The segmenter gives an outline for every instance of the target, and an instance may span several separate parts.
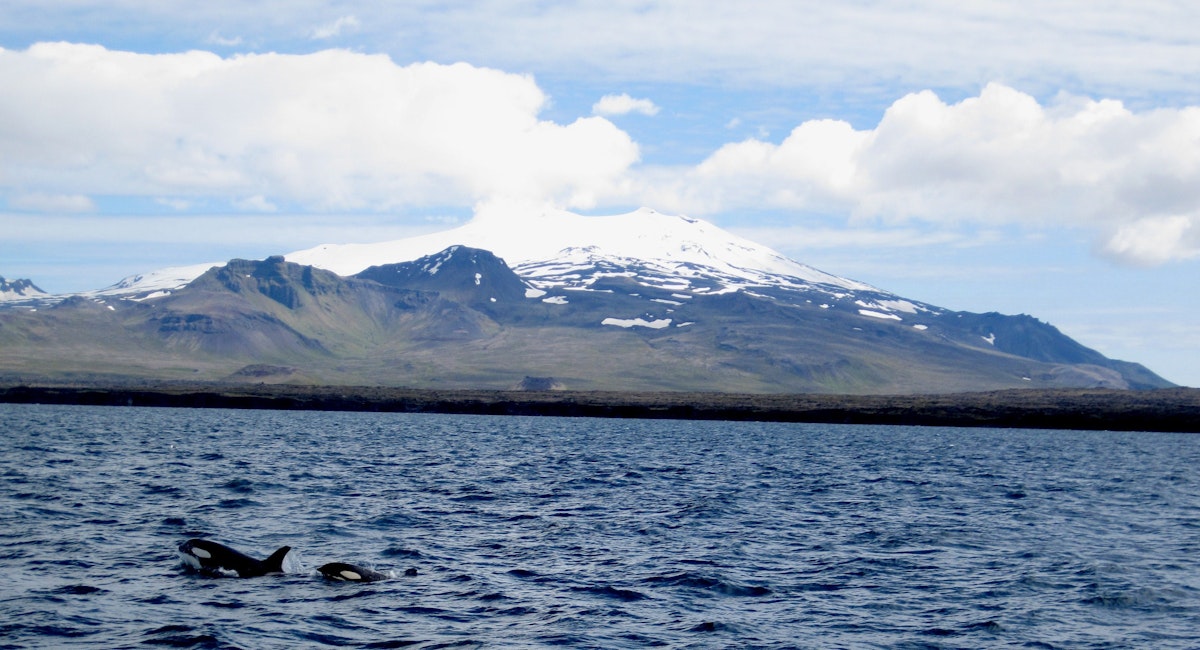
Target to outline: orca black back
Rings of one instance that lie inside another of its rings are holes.
[[[256,577],[271,574],[283,573],[282,562],[292,547],[285,546],[278,549],[264,560],[259,560],[219,543],[203,539],[190,539],[178,547],[181,556],[187,564],[199,571],[211,575],[229,575],[234,574],[242,578]]]

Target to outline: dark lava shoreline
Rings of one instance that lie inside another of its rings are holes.
[[[1200,432],[1200,389],[1180,388],[1139,391],[1095,389],[1019,390],[933,395],[873,396],[805,394],[742,394],[662,392],[644,393],[561,391],[438,390],[377,387],[172,383],[119,385],[0,385],[0,402],[91,405],[442,413],[798,422],[1143,431]]]

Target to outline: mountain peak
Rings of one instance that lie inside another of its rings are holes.
[[[213,289],[244,294],[261,294],[290,309],[295,309],[308,302],[310,296],[336,291],[338,277],[334,274],[320,269],[288,263],[283,256],[272,256],[262,261],[235,259],[225,265],[212,268],[188,286],[200,289]]]
[[[504,261],[489,251],[456,244],[434,254],[411,261],[369,267],[353,277],[370,280],[389,286],[413,290],[435,291],[473,305],[525,299],[528,285],[515,274]]]
[[[0,302],[17,301],[42,298],[50,295],[35,285],[31,280],[23,279],[6,280],[3,276],[0,276]]]
[[[529,263],[598,261],[603,259],[647,261],[659,268],[687,267],[692,274],[708,273],[736,285],[762,286],[780,283],[822,285],[838,289],[879,291],[868,285],[829,274],[790,259],[773,250],[740,237],[700,219],[664,214],[648,208],[611,216],[585,216],[545,206],[521,204],[490,204],[481,207],[473,220],[455,229],[406,239],[374,244],[325,245],[287,255],[289,261],[326,268],[342,275],[353,275],[369,267],[414,260],[459,245],[491,251],[515,269]]]

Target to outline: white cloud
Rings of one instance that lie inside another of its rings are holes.
[[[571,0],[543,3],[518,0],[492,0],[470,4],[469,8],[443,10],[415,3],[378,12],[360,2],[354,10],[386,25],[396,33],[420,24],[422,55],[443,60],[467,60],[514,69],[674,84],[685,78],[698,85],[827,88],[842,93],[876,93],[881,88],[971,88],[998,78],[1047,95],[1065,88],[1096,94],[1145,97],[1146,90],[1199,97],[1191,81],[1200,75],[1200,44],[1192,34],[1200,19],[1200,4],[1185,2],[1095,2],[1087,0],[1055,0],[1028,6],[1003,2],[951,2],[946,0],[809,2],[790,0],[748,0],[743,2],[614,0],[609,2]]]
[[[250,212],[263,212],[265,213],[276,212],[279,208],[261,195],[255,195],[233,202],[236,208]]]
[[[311,33],[311,37],[316,40],[324,40],[339,36],[345,32],[357,29],[360,25],[359,20],[353,15],[346,15],[338,18],[332,22],[315,28]]]
[[[793,225],[789,226],[753,226],[731,227],[731,231],[753,241],[767,243],[776,250],[789,250],[810,251],[821,249],[853,248],[858,249],[883,250],[900,248],[969,247],[991,242],[994,238],[990,232],[970,237],[962,233],[943,230],[926,232],[910,228],[889,229],[839,228],[826,227],[820,228]]]
[[[593,114],[607,116],[625,115],[634,112],[649,116],[656,115],[660,109],[650,99],[636,99],[627,94],[606,95],[593,105],[592,110]]]
[[[192,208],[193,206],[192,202],[186,200],[169,197],[157,197],[154,202],[177,211],[186,211]]]
[[[1139,266],[1153,266],[1177,260],[1200,257],[1200,218],[1176,215],[1167,217],[1150,217],[1120,226],[1104,245],[1102,252],[1118,261]]]
[[[1198,248],[1195,224],[1200,222],[1200,106],[1133,113],[1118,101],[1062,97],[1048,107],[1007,86],[991,83],[977,96],[949,105],[928,91],[908,95],[893,103],[874,129],[859,130],[840,120],[805,121],[778,144],[755,139],[724,145],[696,167],[647,169],[636,189],[660,207],[698,214],[768,208],[850,214],[858,221],[998,224],[1063,225],[1116,233],[1105,249],[1112,257],[1154,263],[1193,256]]]
[[[497,195],[556,200],[565,205],[587,207],[612,187],[638,158],[638,148],[628,135],[603,118],[589,116],[564,125],[538,118],[547,100],[532,78],[464,64],[442,65],[428,63],[398,66],[387,57],[331,49],[306,55],[262,54],[223,58],[207,52],[155,55],[113,51],[97,46],[45,42],[23,51],[0,51],[0,152],[0,189],[12,194],[170,197],[179,200],[236,196],[261,198],[261,205],[288,203],[315,209],[382,209],[428,205],[466,205]]]
[[[122,250],[122,246],[136,245],[138,249],[153,250],[159,245],[180,247],[207,246],[214,252],[204,257],[176,259],[171,264],[187,264],[208,259],[228,259],[230,253],[221,251],[254,248],[259,255],[281,254],[311,246],[316,242],[339,242],[351,237],[365,241],[387,241],[440,231],[459,222],[448,218],[444,223],[434,216],[422,223],[411,220],[385,220],[374,214],[317,214],[251,213],[195,216],[174,214],[110,215],[51,213],[31,219],[23,215],[0,212],[0,228],[6,238],[38,245],[60,243],[76,248],[96,247],[93,254],[103,254],[104,250]],[[139,271],[133,257],[122,262],[131,265],[129,273]]]
[[[554,201],[567,207],[588,208],[600,203],[634,203],[698,215],[763,209],[850,216],[856,227],[898,229],[907,224],[1048,225],[1092,229],[1102,254],[1129,264],[1155,264],[1197,257],[1200,241],[1200,106],[1134,112],[1121,102],[1064,95],[1045,103],[1003,84],[990,84],[972,97],[950,104],[928,90],[896,99],[872,129],[832,119],[803,121],[778,143],[760,137],[723,145],[696,166],[634,168],[640,153],[630,136],[602,117],[591,115],[564,125],[538,118],[548,100],[531,77],[463,64],[395,64],[388,56],[329,50],[303,55],[263,54],[222,57],[206,52],[154,55],[113,51],[97,46],[43,42],[24,51],[0,51],[0,190],[17,209],[92,210],[97,196],[170,197],[175,203],[270,211],[283,204],[306,210],[377,210],[472,204],[498,197]],[[625,94],[606,96],[592,108],[595,113],[652,112],[654,103]]]
[[[36,193],[19,194],[11,198],[7,202],[10,207],[17,210],[52,213],[74,213],[94,211],[96,207],[91,198],[82,195],[56,194]]]
[[[206,41],[207,43],[226,47],[232,47],[240,45],[244,42],[241,37],[225,37],[216,31],[212,31]]]
[[[680,83],[711,88],[819,89],[840,96],[886,98],[898,88],[952,88],[966,92],[990,80],[1002,80],[1045,97],[1065,88],[1077,93],[1155,101],[1164,93],[1178,101],[1200,102],[1200,43],[1193,34],[1200,21],[1200,4],[1192,2],[1096,2],[1092,0],[1048,0],[1031,6],[1010,2],[954,2],[947,0],[800,2],[793,0],[747,0],[735,3],[706,0],[637,0],[532,2],[528,0],[483,0],[472,2],[350,0],[322,3],[287,0],[211,0],[201,3],[165,3],[158,0],[7,0],[0,4],[0,24],[13,42],[29,42],[33,33],[97,43],[126,42],[135,35],[161,34],[174,40],[172,47],[192,47],[213,32],[244,35],[246,41],[268,50],[299,51],[310,38],[345,36],[354,28],[355,48],[392,54],[397,61],[460,61],[563,78],[605,79],[605,83]]]

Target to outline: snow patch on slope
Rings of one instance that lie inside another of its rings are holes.
[[[874,318],[892,320],[902,320],[902,318],[894,314],[886,313],[864,309],[859,309],[858,311],[861,315]]]
[[[603,325],[617,326],[622,328],[643,327],[653,329],[662,329],[668,327],[672,321],[671,319],[658,319],[651,321],[647,321],[641,318],[629,319],[621,319],[609,317],[600,322]]]
[[[212,268],[221,266],[225,263],[218,262],[184,266],[170,267],[145,273],[129,276],[110,286],[102,289],[84,293],[80,295],[95,297],[102,296],[120,296],[132,300],[145,300],[168,295],[173,291],[182,288]]]
[[[0,302],[11,302],[40,299],[48,297],[50,295],[26,279],[20,279],[9,281],[0,276]]]

